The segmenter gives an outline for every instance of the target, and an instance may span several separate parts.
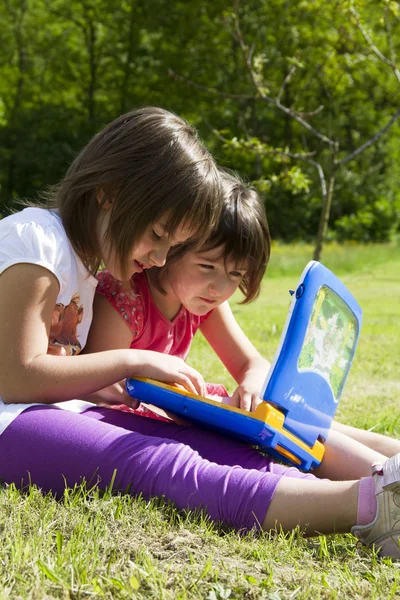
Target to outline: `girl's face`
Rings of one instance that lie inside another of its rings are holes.
[[[220,305],[231,297],[238,287],[248,268],[246,264],[236,265],[230,260],[225,260],[222,252],[224,248],[220,247],[204,252],[187,252],[183,257],[172,264],[168,271],[164,282],[166,291],[174,293],[184,307],[190,312],[196,315],[201,316]]]
[[[167,253],[172,246],[182,243],[188,240],[192,233],[189,228],[179,227],[172,237],[166,229],[167,218],[164,216],[157,221],[149,225],[142,236],[133,247],[130,254],[125,279],[129,279],[134,273],[138,273],[155,266],[162,266],[165,264]],[[105,237],[109,221],[110,211],[108,210],[99,216],[98,227],[97,226],[103,262],[107,270],[117,279],[122,280],[123,278],[117,255],[112,245],[106,242]]]

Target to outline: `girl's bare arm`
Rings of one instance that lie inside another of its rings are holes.
[[[0,277],[0,396],[6,403],[29,403],[33,402],[50,403],[86,396],[130,376],[138,375],[181,384],[192,392],[199,393],[204,389],[204,383],[198,373],[179,359],[149,351],[135,350],[116,350],[76,356],[56,356],[47,354],[51,319],[60,286],[55,276],[45,268],[35,265],[22,263],[11,267],[3,272]]]
[[[132,333],[128,325],[120,315],[105,297],[97,293],[94,300],[93,317],[86,345],[85,344],[84,354],[106,350],[121,349],[129,349],[132,339]]]
[[[269,362],[263,358],[250,341],[237,322],[228,303],[224,301],[199,328],[237,383],[238,387],[232,397],[233,404],[247,410],[254,410],[260,401],[259,397],[261,388],[270,366]]]

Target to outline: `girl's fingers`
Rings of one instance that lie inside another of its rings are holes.
[[[243,410],[250,411],[251,409],[251,401],[252,399],[251,394],[247,393],[239,386],[234,392],[230,399],[229,404]]]
[[[258,394],[252,396],[252,411],[255,411],[259,404],[263,401]]]
[[[196,394],[198,394],[198,392],[194,384],[188,376],[180,372],[177,376],[177,380],[176,382],[180,384],[189,392]]]
[[[240,403],[241,397],[240,399],[239,389],[237,388],[230,398],[228,402],[228,399],[226,402],[228,405],[240,408]]]
[[[250,412],[255,410],[259,404],[262,401],[257,394],[245,391],[239,386],[235,391],[231,397],[229,404]]]
[[[139,407],[140,403],[137,399],[133,398],[127,394],[128,397],[125,400],[125,397],[121,403],[121,404],[125,404],[128,406],[132,409],[136,409]]]
[[[197,376],[194,381],[195,386],[197,391],[195,392],[199,395],[203,397],[206,395],[206,391],[205,384],[204,380],[200,374],[197,374]]]
[[[251,394],[247,393],[243,393],[241,398],[240,407],[242,409],[247,411],[251,411],[252,409],[252,398]]]
[[[201,396],[205,396],[206,391],[205,387],[205,383],[203,378],[199,372],[192,368],[188,367],[188,373],[185,374],[194,386],[194,393]]]

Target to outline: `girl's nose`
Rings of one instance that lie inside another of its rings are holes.
[[[153,249],[149,256],[150,259],[154,265],[160,267],[164,266],[166,262],[166,258],[170,247],[169,245],[164,245],[166,246],[161,246],[156,249]]]
[[[219,297],[223,294],[225,287],[225,282],[224,278],[221,277],[221,278],[213,280],[213,281],[209,283],[208,290],[210,296],[218,298]]]

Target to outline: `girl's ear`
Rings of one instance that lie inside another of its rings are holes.
[[[112,207],[112,202],[107,198],[103,187],[98,187],[96,191],[96,197],[99,204],[101,208],[107,210]]]

